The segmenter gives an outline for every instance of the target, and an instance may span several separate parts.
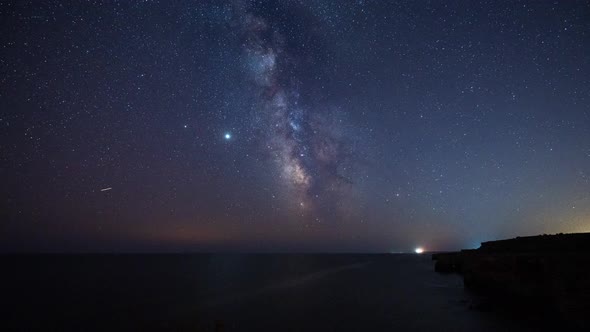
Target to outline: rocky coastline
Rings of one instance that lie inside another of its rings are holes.
[[[435,261],[435,271],[441,273],[458,273],[462,275],[466,290],[485,296],[486,300],[482,306],[486,308],[508,310],[512,312],[527,314],[550,315],[557,320],[570,326],[583,329],[590,328],[590,233],[577,233],[573,234],[565,234],[530,236],[504,240],[483,242],[480,248],[472,250],[462,250],[458,252],[434,253],[431,258]]]

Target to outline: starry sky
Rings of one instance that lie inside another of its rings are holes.
[[[386,1],[376,0],[212,1],[0,1],[0,251],[220,251],[405,252],[419,245],[430,251],[477,247],[481,241],[513,236],[563,232],[590,232],[590,3],[586,1]]]

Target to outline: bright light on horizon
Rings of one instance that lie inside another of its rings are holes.
[[[424,250],[422,247],[418,247],[415,249],[415,253],[417,254],[421,254],[425,251]]]

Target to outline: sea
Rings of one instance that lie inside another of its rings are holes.
[[[0,283],[0,331],[537,331],[543,328],[542,323],[533,319],[519,319],[493,311],[478,309],[478,296],[465,290],[460,275],[435,273],[430,255],[406,254],[82,254],[78,255],[2,255]]]

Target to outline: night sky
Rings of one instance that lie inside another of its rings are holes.
[[[391,252],[410,251],[419,244],[430,250],[477,247],[481,241],[520,235],[590,231],[590,2],[586,1],[224,1],[104,1],[74,2],[0,1],[0,251],[270,251]]]

